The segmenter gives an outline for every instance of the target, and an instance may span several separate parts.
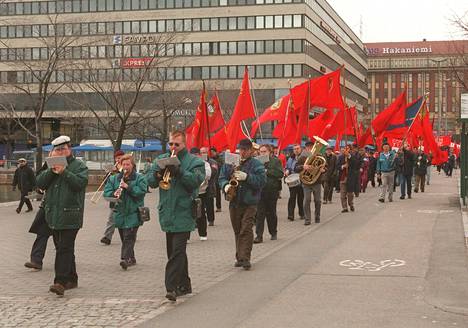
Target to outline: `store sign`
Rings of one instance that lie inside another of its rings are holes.
[[[408,47],[383,47],[365,48],[367,53],[369,56],[384,55],[414,54],[429,54],[433,52],[431,46],[425,47],[419,47],[412,46]]]
[[[460,111],[461,119],[465,119],[468,120],[468,93],[465,93],[461,94],[461,107]]]
[[[150,57],[146,57],[144,58],[129,58],[121,59],[120,62],[120,67],[123,68],[141,68],[150,65],[153,60],[154,59]]]
[[[322,21],[320,21],[320,25],[321,29],[333,39],[336,43],[340,44],[341,42],[341,41],[337,33],[334,32],[334,31],[329,25]]]
[[[158,39],[158,37],[154,35],[126,35],[124,36],[120,35],[116,35],[114,36],[113,37],[113,44],[153,44],[157,43]]]

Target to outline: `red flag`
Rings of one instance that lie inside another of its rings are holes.
[[[328,133],[331,135],[335,135],[340,134],[344,135],[355,134],[355,130],[354,126],[356,117],[355,108],[346,108],[338,111],[334,118]]]
[[[279,122],[273,132],[273,136],[278,138],[278,149],[283,149],[289,145],[295,143],[296,140],[297,122],[296,116],[292,100],[290,96],[288,103],[288,108],[287,112],[285,116],[285,120]]]
[[[326,140],[327,140],[334,135],[332,127],[335,117],[335,115],[332,109],[328,109],[313,119],[309,121],[308,135],[311,140],[314,136],[318,136]]]
[[[200,97],[200,102],[198,106],[194,121],[186,130],[187,137],[187,148],[198,147],[209,146],[208,135],[208,113],[207,106],[205,98],[206,94],[205,85],[203,82],[203,88]]]
[[[251,137],[255,136],[259,125],[269,121],[284,121],[288,107],[289,102],[291,97],[289,93],[288,95],[282,97],[264,111],[262,115],[256,120],[252,124]]]
[[[250,91],[248,70],[245,66],[244,76],[241,87],[239,95],[237,99],[231,119],[227,126],[226,131],[227,142],[229,146],[230,151],[233,152],[236,150],[237,145],[240,140],[247,137],[242,131],[241,125],[243,120],[255,117],[255,113]]]
[[[226,132],[228,128],[224,127],[219,130],[219,131],[215,133],[211,140],[212,140],[212,147],[213,147],[219,152],[226,150],[228,147],[227,136]]]
[[[429,118],[429,113],[425,105],[424,108],[420,114],[421,125],[422,129],[422,135],[424,142],[424,149],[425,153],[431,152],[433,157],[432,163],[435,165],[439,165],[444,163],[447,161],[448,157],[447,153],[442,151],[437,144],[433,134],[432,125]]]
[[[405,113],[404,108],[406,108],[406,90],[404,90],[391,104],[375,117],[371,124],[375,135],[381,134],[387,127],[394,117],[401,118],[399,121],[405,121],[405,116],[404,118]]]
[[[361,135],[358,141],[358,144],[360,148],[364,147],[369,144],[374,144],[374,143],[371,132],[371,128],[369,126],[366,131]]]
[[[219,99],[217,95],[217,93],[215,93],[212,97],[210,101],[207,105],[209,122],[209,132],[212,133],[217,131],[221,128],[225,126],[225,121],[222,113],[220,104]]]

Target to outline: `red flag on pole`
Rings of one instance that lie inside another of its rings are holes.
[[[227,143],[231,152],[235,151],[238,143],[241,139],[249,137],[244,134],[241,125],[243,120],[255,117],[254,107],[250,91],[248,70],[245,66],[244,76],[240,90],[240,92],[235,105],[232,117],[227,125],[226,130]]]
[[[295,142],[297,127],[297,121],[292,99],[293,98],[289,97],[287,112],[284,120],[279,122],[273,132],[273,136],[278,138],[278,149],[282,149]]]
[[[198,147],[209,146],[209,142],[208,140],[209,136],[208,121],[208,113],[206,101],[206,94],[205,85],[203,81],[203,87],[201,92],[199,105],[198,105],[194,121],[186,130],[187,139],[187,148]]]
[[[289,94],[282,97],[264,111],[262,115],[256,120],[252,122],[251,137],[255,136],[260,124],[262,124],[271,121],[284,121],[288,107],[291,96]]]
[[[208,132],[212,133],[217,131],[221,128],[225,126],[225,121],[222,112],[219,100],[217,93],[215,93],[207,105],[209,121],[209,127],[210,131]]]

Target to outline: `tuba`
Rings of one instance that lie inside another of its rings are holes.
[[[159,183],[159,187],[164,190],[169,190],[171,187],[170,179],[171,181],[170,171],[166,168],[163,175],[162,179]],[[173,150],[171,154],[171,157],[177,156],[175,154],[175,150]]]
[[[323,148],[328,146],[327,142],[318,136],[314,136],[315,140],[316,140],[313,146],[311,156],[308,157],[303,165],[309,165],[313,167],[308,170],[303,170],[300,174],[300,178],[301,182],[305,185],[311,185],[315,183],[318,179],[322,173],[320,170],[326,166],[326,160],[323,156],[319,155],[323,149]]]

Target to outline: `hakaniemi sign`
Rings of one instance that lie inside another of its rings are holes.
[[[407,47],[382,47],[366,48],[367,54],[371,56],[374,55],[381,55],[390,54],[388,55],[397,54],[423,54],[432,53],[432,48],[431,46],[425,47],[420,47],[411,46]]]

